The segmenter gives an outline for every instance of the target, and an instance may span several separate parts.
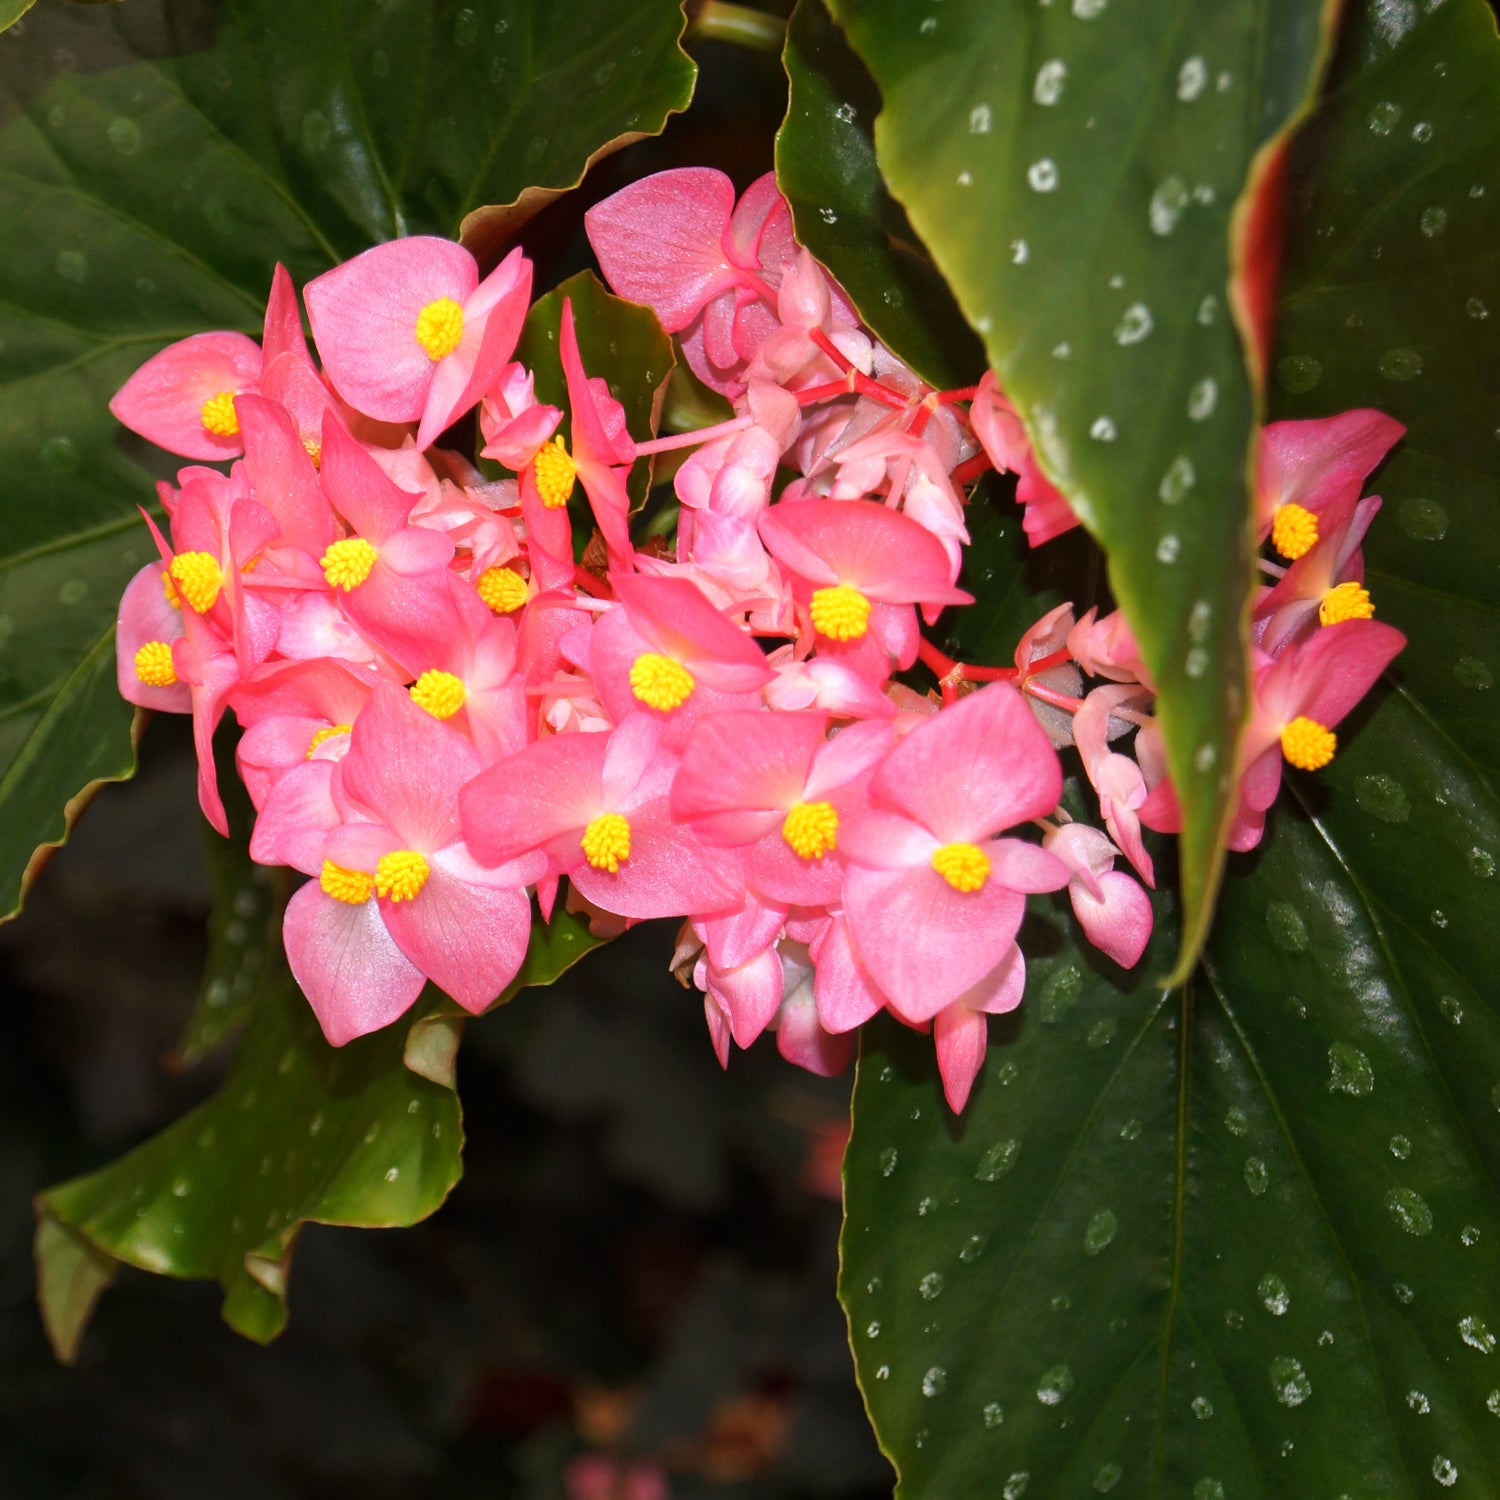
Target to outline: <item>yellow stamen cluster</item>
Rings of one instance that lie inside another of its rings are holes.
[[[379,896],[387,898],[394,903],[413,900],[422,890],[430,873],[430,867],[421,853],[411,850],[398,850],[382,855],[377,863],[374,879],[375,890]]]
[[[664,712],[670,712],[680,706],[694,690],[695,683],[691,674],[681,663],[670,657],[650,652],[638,656],[629,671],[629,684],[634,697],[648,707]]]
[[[1319,535],[1318,519],[1314,513],[1297,503],[1288,503],[1277,506],[1274,512],[1271,539],[1276,551],[1284,557],[1294,561],[1304,556],[1316,545]]]
[[[359,537],[349,537],[334,542],[325,551],[320,561],[325,578],[331,587],[348,592],[366,581],[378,557],[377,549],[368,541]]]
[[[333,724],[318,729],[311,738],[306,754],[306,759],[311,759],[318,748],[328,740],[351,731],[352,726],[348,724]]]
[[[410,689],[410,697],[417,706],[439,720],[449,719],[462,708],[466,699],[466,688],[462,679],[451,673],[434,669],[423,672]]]
[[[834,586],[821,588],[813,593],[810,603],[810,617],[815,630],[821,635],[835,641],[848,641],[862,638],[867,632],[871,603],[860,591],[845,583]]]
[[[1319,620],[1322,625],[1327,626],[1349,620],[1372,618],[1375,612],[1372,600],[1367,590],[1358,582],[1350,581],[1335,586],[1324,595],[1319,607]]]
[[[224,574],[217,559],[212,554],[202,551],[186,551],[177,554],[170,565],[169,572],[181,599],[197,613],[202,614],[210,610],[216,602],[224,582]]]
[[[1336,735],[1328,728],[1305,716],[1298,716],[1281,731],[1280,740],[1285,759],[1293,766],[1308,771],[1318,770],[1327,765],[1334,756],[1337,744]]]
[[[629,821],[620,813],[602,813],[590,821],[582,835],[581,846],[587,862],[594,868],[612,874],[618,873],[620,864],[631,857],[631,831]]]
[[[954,842],[939,847],[932,855],[932,868],[954,889],[961,892],[975,892],[983,887],[990,873],[990,860],[983,850],[968,842]]]
[[[222,437],[231,437],[239,435],[240,429],[234,406],[234,393],[226,390],[217,392],[203,403],[200,412],[200,420],[204,429],[212,435]]]
[[[462,307],[451,298],[444,296],[427,303],[419,312],[414,329],[415,339],[430,359],[436,362],[450,355],[458,346],[463,336],[464,318]]]
[[[375,879],[368,873],[343,867],[325,858],[319,876],[319,888],[327,895],[338,901],[352,905],[360,905],[369,899]]]
[[[528,596],[527,582],[515,570],[505,567],[491,567],[483,572],[474,585],[481,599],[494,613],[503,614],[514,612],[526,603]]]
[[[533,462],[538,494],[545,508],[555,509],[565,505],[573,492],[577,469],[576,461],[568,454],[562,435],[557,435],[552,442],[539,450]]]
[[[302,445],[315,469],[321,470],[322,448],[321,442],[314,438],[307,437],[302,439]]]
[[[139,647],[134,654],[133,665],[136,677],[144,685],[163,688],[175,685],[178,681],[173,664],[171,647],[166,641],[152,640]]]
[[[782,828],[783,838],[796,854],[805,859],[819,860],[836,847],[838,816],[834,807],[827,802],[798,802],[787,811]]]

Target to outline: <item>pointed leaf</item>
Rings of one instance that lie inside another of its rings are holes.
[[[929,10],[893,0],[833,0],[832,9],[879,84],[884,104],[874,132],[882,171],[984,342],[1003,387],[1022,407],[1042,464],[1110,554],[1110,578],[1160,687],[1163,729],[1186,820],[1181,846],[1187,922],[1180,968],[1200,946],[1218,881],[1234,751],[1245,708],[1246,662],[1241,611],[1250,584],[1247,471],[1256,395],[1230,311],[1233,218],[1257,159],[1298,116],[1320,75],[1329,5],[1322,0],[1263,0],[1235,7],[1199,0],[1174,7],[1170,24],[1144,24],[1133,7],[1092,0],[1054,6],[963,0]]]

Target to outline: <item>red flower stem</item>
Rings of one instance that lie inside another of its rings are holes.
[[[1028,676],[1034,675],[1073,660],[1072,654],[1065,646],[1045,656],[1034,660],[1027,665],[1026,672]]]
[[[974,481],[994,466],[988,455],[981,452],[955,467],[950,477],[955,486],[962,486]]]
[[[950,404],[961,401],[972,401],[977,393],[977,385],[942,392],[938,394],[938,401],[943,404]]]
[[[614,596],[611,587],[581,566],[575,566],[574,584],[584,593],[601,600],[612,600]]]
[[[754,418],[747,414],[715,425],[679,434],[674,434],[634,444],[635,457],[671,451],[704,443],[745,430],[753,424]]]
[[[933,671],[936,676],[941,680],[947,677],[960,667],[960,663],[949,657],[926,639],[918,637],[918,658]]]
[[[1027,679],[1022,686],[1023,691],[1041,701],[1075,714],[1083,707],[1083,699],[1066,694],[1048,687],[1032,679]]]
[[[853,393],[853,385],[846,379],[812,387],[796,392],[797,399],[800,406]]]
[[[852,363],[821,329],[810,330],[809,338],[841,371],[847,374],[854,370]]]

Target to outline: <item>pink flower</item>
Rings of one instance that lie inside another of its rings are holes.
[[[513,352],[530,299],[531,265],[516,248],[481,283],[472,254],[449,240],[416,235],[378,245],[313,280],[304,290],[307,309],[324,369],[339,394],[366,415],[385,422],[419,422],[416,445],[424,450],[459,416],[471,408],[494,383]]]
[[[348,755],[334,768],[344,820],[327,835],[319,878],[300,889],[287,907],[283,933],[291,968],[334,1046],[388,1024],[406,1009],[429,978],[466,1009],[477,1014],[493,1001],[517,973],[528,946],[531,915],[525,886],[543,874],[543,859],[523,856],[492,870],[477,863],[463,841],[458,815],[460,789],[482,769],[478,754],[459,734],[421,710],[394,684],[380,683],[354,724]]]
[[[1080,823],[1066,823],[1046,834],[1043,846],[1059,857],[1072,873],[1067,888],[1074,912],[1090,942],[1126,969],[1134,966],[1139,960],[1150,937],[1154,920],[1149,898],[1136,880],[1112,867],[1118,851],[1100,831]]]
[[[464,831],[477,857],[498,864],[538,850],[545,855],[548,875],[567,875],[582,896],[608,912],[639,919],[729,908],[744,894],[737,855],[709,850],[671,818],[668,799],[677,760],[663,752],[656,724],[646,714],[632,714],[610,734],[564,734],[538,740],[478,776],[460,797]]]
[[[918,725],[891,751],[870,784],[870,808],[849,820],[842,843],[849,865],[844,884],[844,904],[853,941],[862,962],[897,1014],[910,1021],[927,1021],[994,970],[1012,942],[1025,910],[1024,892],[1055,890],[1067,884],[1070,872],[1053,855],[1028,842],[995,837],[999,831],[1052,812],[1062,791],[1059,759],[1019,693],[1006,683],[995,683],[961,700]]]
[[[1025,978],[1024,959],[1018,946],[1012,942],[993,969],[934,1016],[932,1024],[936,1055],[947,1102],[956,1115],[963,1111],[987,1050],[987,1015],[1009,1012],[1021,1002]]]

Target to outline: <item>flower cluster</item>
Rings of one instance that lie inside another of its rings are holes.
[[[568,411],[540,402],[514,350],[531,301],[531,265],[516,251],[485,277],[462,246],[421,236],[379,246],[309,283],[304,298],[320,364],[309,353],[291,279],[277,268],[260,345],[239,333],[198,334],[148,360],[111,403],[131,429],[195,464],[159,490],[168,530],[120,605],[119,687],[132,703],[193,714],[203,812],[224,830],[210,741],[226,709],[241,723],[237,765],[257,810],[252,856],[312,876],[289,901],[283,932],[291,968],[335,1045],[392,1022],[430,980],[473,1013],[489,1005],[520,969],[536,904],[549,921],[560,897],[606,932],[652,917],[682,922],[674,968],[699,988],[719,1059],[771,1028],[787,1058],[822,1073],[845,1066],[854,1028],[882,1009],[933,1036],[949,1102],[960,1110],[984,1055],[987,1016],[1020,1003],[1026,967],[1016,940],[1028,894],[1066,890],[1086,938],[1123,966],[1138,962],[1150,934],[1152,865],[1140,828],[1171,829],[1177,814],[1151,712],[1152,686],[1124,620],[1054,609],[1026,632],[1007,667],[956,663],[921,636],[945,608],[973,601],[957,584],[967,535],[965,483],[991,464],[1018,472],[1033,542],[1072,523],[992,377],[967,390],[935,392],[865,330],[845,296],[793,237],[789,210],[768,176],[738,199],[721,173],[689,168],[635,183],[589,211],[588,234],[616,292],[652,307],[699,379],[733,403],[733,419],[690,435],[635,439],[605,381],[587,376],[567,303],[557,333]],[[1312,769],[1330,756],[1335,725],[1402,642],[1368,617],[1357,545],[1379,502],[1358,500],[1361,480],[1400,429],[1374,412],[1266,430],[1262,527],[1293,562],[1257,606],[1256,713],[1246,748],[1236,848],[1255,842],[1285,758]],[[633,544],[627,477],[637,460],[682,447],[676,549]],[[1064,813],[1058,747],[1075,743],[1099,801],[1102,829]],[[483,456],[513,477],[491,478],[439,439],[476,408]],[[921,661],[939,677],[940,695],[923,696],[895,679]]]

